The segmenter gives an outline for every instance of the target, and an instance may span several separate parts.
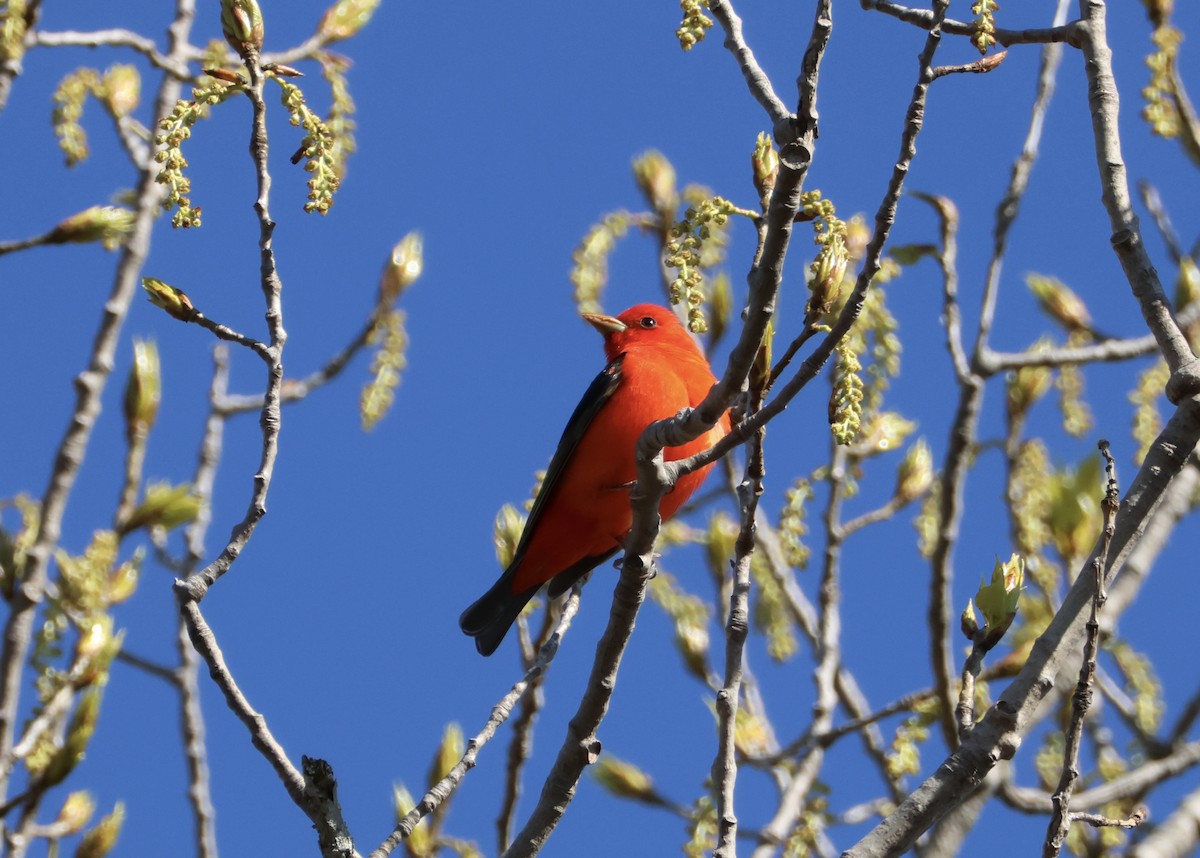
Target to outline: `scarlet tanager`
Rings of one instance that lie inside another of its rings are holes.
[[[699,404],[716,381],[704,355],[671,310],[644,303],[615,316],[587,313],[582,317],[603,335],[608,364],[591,384],[568,421],[509,566],[491,588],[460,615],[460,628],[474,639],[480,654],[491,655],[526,604],[547,581],[549,597],[559,596],[586,573],[613,555],[621,546],[631,526],[630,488],[636,479],[635,445],[648,424]],[[658,509],[663,520],[670,518],[702,484],[712,464],[683,476],[664,497]],[[667,462],[686,458],[713,445],[730,430],[728,412],[707,433],[686,444],[664,449]]]

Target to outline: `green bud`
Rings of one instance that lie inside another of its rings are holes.
[[[379,4],[380,0],[341,0],[327,10],[319,23],[316,33],[316,38],[327,43],[343,40],[354,36],[368,23]]]
[[[128,600],[136,590],[139,575],[142,556],[140,547],[134,559],[121,564],[109,575],[109,585],[108,600],[109,604],[119,604]]]
[[[812,293],[808,307],[808,313],[820,315],[827,313],[839,300],[847,267],[848,257],[844,241],[841,236],[832,236],[823,245],[816,258],[810,267],[811,279],[809,284]]]
[[[221,20],[224,36],[233,49],[244,59],[249,51],[259,52],[262,48],[264,36],[264,23],[261,10],[256,0],[221,0]]]
[[[655,150],[649,150],[634,158],[633,171],[636,183],[656,213],[673,213],[678,205],[678,196],[676,188],[676,172],[670,161],[661,153]]]
[[[406,235],[393,249],[390,257],[382,272],[380,282],[380,302],[391,306],[419,277],[423,270],[423,241],[420,233],[414,231]]]
[[[45,242],[50,244],[99,242],[106,250],[112,250],[119,246],[122,240],[133,231],[136,217],[135,213],[125,208],[114,206],[93,206],[62,221],[51,230],[45,238]]]
[[[526,517],[510,504],[505,504],[497,514],[494,525],[494,543],[498,562],[501,568],[506,569],[512,563],[516,549],[525,525]]]
[[[777,178],[779,165],[779,156],[773,145],[771,137],[765,132],[759,132],[751,158],[754,184],[761,198],[766,199],[773,189]]]
[[[62,807],[55,821],[57,826],[61,827],[66,835],[73,835],[79,833],[90,820],[95,810],[95,801],[88,791],[77,791],[69,794]]]
[[[1193,258],[1184,256],[1180,261],[1179,270],[1176,282],[1176,293],[1175,306],[1178,311],[1200,299],[1200,269]]]
[[[123,643],[123,632],[113,633],[113,618],[108,613],[100,616],[87,627],[77,642],[75,650],[75,659],[77,663],[86,663],[86,667],[81,676],[79,683],[81,687],[97,686],[102,687],[106,682],[111,663],[119,652]]]
[[[397,822],[401,821],[415,806],[415,802],[411,794],[403,784],[393,784],[393,802],[395,818]]]
[[[960,626],[964,635],[968,640],[973,642],[979,629],[978,622],[973,605],[973,600],[969,599],[966,607],[962,613],[960,619]]]
[[[735,747],[742,755],[753,758],[760,757],[770,753],[772,746],[770,726],[760,717],[752,714],[743,706],[738,708],[735,718],[734,737]]]
[[[863,430],[862,439],[856,446],[854,451],[857,455],[867,457],[899,449],[918,425],[895,412],[883,412],[875,415]]]
[[[161,376],[159,355],[155,342],[135,338],[133,343],[134,357],[125,389],[124,407],[128,437],[146,434],[154,424],[161,400]]]
[[[91,688],[82,694],[71,719],[64,744],[52,757],[42,776],[44,787],[52,787],[62,782],[83,758],[98,721],[101,695],[99,688]]]
[[[194,521],[200,510],[201,498],[194,494],[190,483],[183,483],[175,487],[166,482],[149,485],[142,502],[122,525],[121,532],[128,533],[138,528],[170,530],[180,525]]]
[[[983,619],[985,635],[984,648],[991,649],[1003,636],[1015,618],[1024,580],[1025,568],[1024,559],[1014,553],[1008,562],[1003,563],[997,558],[990,583],[982,580],[974,601]]]
[[[731,283],[728,273],[723,269],[711,278],[708,300],[709,324],[709,344],[718,342],[728,328],[729,322],[733,314],[733,292]]]
[[[411,832],[406,842],[407,854],[413,858],[433,858],[436,853],[436,846],[428,824],[422,818]],[[417,804],[407,789],[401,783],[393,786],[394,813],[398,822],[404,818]]]
[[[1058,279],[1030,273],[1027,277],[1027,285],[1044,310],[1070,332],[1091,329],[1091,318],[1086,306],[1080,297]]]
[[[181,321],[188,322],[194,319],[197,311],[188,296],[182,291],[162,281],[148,277],[142,277],[142,284],[151,303],[163,309],[173,317]]]
[[[1074,469],[1066,468],[1052,472],[1048,486],[1049,504],[1045,511],[1048,527],[1055,546],[1061,556],[1069,562],[1087,555],[1100,533],[1100,515],[1098,499],[1103,495],[1103,484],[1098,457],[1090,454]]]
[[[689,672],[704,683],[708,680],[708,655],[710,644],[710,637],[706,622],[692,617],[678,617],[675,623],[675,644]]]
[[[710,569],[717,580],[724,579],[729,573],[729,564],[734,555],[739,528],[735,522],[724,512],[718,512],[712,516],[708,530],[703,540]]]
[[[654,802],[658,799],[651,777],[633,764],[610,756],[606,754],[599,759],[593,769],[593,774],[599,784],[610,793],[616,796],[629,799]]]
[[[910,447],[898,469],[895,496],[903,504],[907,504],[924,494],[932,485],[934,474],[931,449],[922,437]]]
[[[772,358],[774,331],[773,321],[769,320],[766,327],[763,340],[757,352],[750,372],[749,383],[751,390],[758,392],[764,390],[769,380],[772,367]]]
[[[871,236],[871,231],[864,221],[861,215],[856,214],[845,222],[845,234],[844,241],[848,257],[853,260],[860,260],[864,255]]]
[[[442,740],[433,758],[428,775],[428,783],[430,790],[461,761],[465,750],[464,736],[461,727],[456,723],[450,723],[445,728]]]
[[[1024,416],[1032,406],[1049,391],[1053,382],[1053,374],[1047,366],[1026,366],[1008,374],[1006,386],[1006,402],[1010,416],[1016,418]],[[1041,344],[1035,344],[1033,350],[1038,350]]]
[[[114,848],[118,840],[124,819],[124,802],[117,802],[111,814],[105,817],[90,831],[83,837],[75,853],[75,858],[105,858]]]
[[[131,65],[119,64],[109,69],[103,77],[102,86],[104,101],[114,116],[121,117],[127,116],[136,109],[140,101],[140,90],[141,80],[137,68]]]

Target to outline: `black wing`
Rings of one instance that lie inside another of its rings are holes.
[[[513,567],[518,566],[539,519],[542,510],[554,493],[558,482],[576,448],[597,414],[620,385],[623,354],[611,362],[598,374],[585,392],[568,421],[534,502],[514,556]]]
[[[620,384],[622,356],[607,365],[588,387],[567,423],[532,508],[511,564],[489,590],[462,613],[459,620],[460,626],[465,633],[475,638],[477,650],[484,655],[490,655],[497,647],[524,606],[537,591],[539,586],[517,593],[512,591],[511,584],[544,508],[551,498],[572,455],[596,415]],[[556,595],[564,591],[581,576],[614,553],[616,549],[600,556],[585,558],[567,570],[562,570],[551,585],[551,594]]]

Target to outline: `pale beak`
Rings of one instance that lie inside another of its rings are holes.
[[[617,318],[609,315],[590,313],[585,313],[580,315],[587,322],[603,335],[607,336],[613,334],[622,332],[627,329],[627,325]]]

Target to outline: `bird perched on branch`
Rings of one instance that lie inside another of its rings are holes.
[[[629,490],[636,480],[635,445],[648,424],[699,404],[716,381],[704,354],[670,309],[644,303],[615,316],[584,313],[583,318],[603,335],[608,364],[590,385],[567,424],[541,486],[510,565],[488,591],[462,613],[459,623],[465,634],[474,637],[479,653],[490,656],[526,604],[547,581],[551,598],[560,595],[585,574],[613,555],[622,545],[632,522]],[[659,513],[663,520],[670,518],[702,484],[712,464],[683,476],[660,502]],[[730,430],[727,412],[712,429],[692,442],[663,450],[665,461],[684,459],[713,445]]]

